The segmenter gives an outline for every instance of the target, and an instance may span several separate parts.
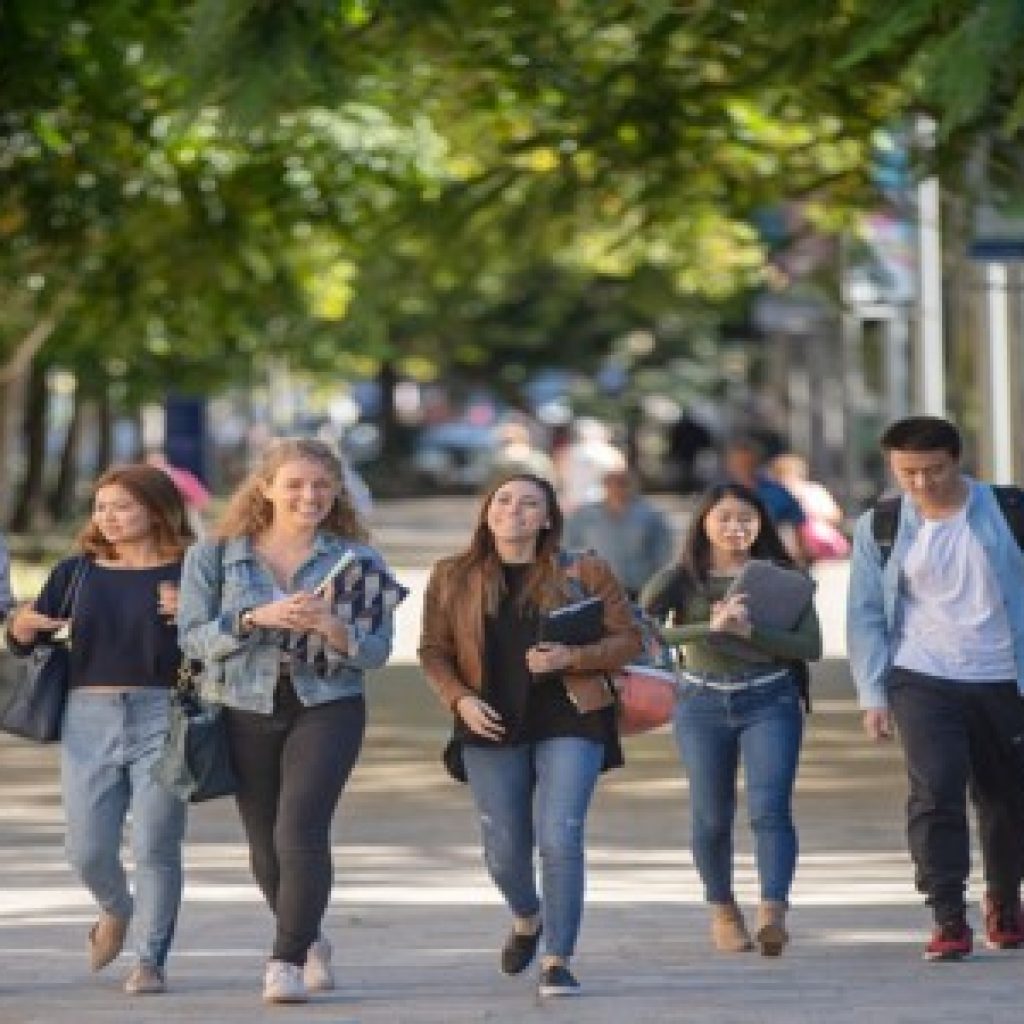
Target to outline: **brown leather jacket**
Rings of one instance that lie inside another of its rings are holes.
[[[457,586],[454,577],[456,556],[438,561],[432,572],[424,595],[422,628],[418,655],[425,674],[439,698],[451,711],[460,697],[481,692],[483,683],[485,586],[482,571],[476,570],[464,585]],[[603,598],[605,635],[599,642],[572,648],[572,662],[563,675],[571,699],[582,714],[610,705],[613,700],[605,675],[618,669],[642,651],[642,637],[622,588],[605,562],[589,553],[575,560],[570,570],[587,594]],[[565,570],[559,570],[557,582],[566,603],[578,596],[566,581]]]

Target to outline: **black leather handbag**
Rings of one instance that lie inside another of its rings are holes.
[[[152,768],[152,776],[159,784],[182,800],[195,803],[233,794],[237,788],[237,781],[230,754],[224,710],[220,705],[204,702],[195,691],[195,673],[187,661],[179,672],[178,683],[171,695],[168,729],[161,752]]]
[[[68,641],[51,638],[37,643],[29,654],[23,658],[24,670],[21,677],[15,684],[12,696],[0,714],[0,730],[41,743],[56,742],[60,737],[61,724],[70,678],[70,645]],[[81,583],[88,569],[89,559],[82,555],[66,591],[57,618],[74,617],[74,609]]]

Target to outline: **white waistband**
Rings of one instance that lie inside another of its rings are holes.
[[[678,671],[681,681],[700,687],[727,692],[734,692],[762,686],[778,681],[791,673],[788,668],[770,672],[766,674],[747,677],[730,681],[724,677],[711,678],[682,670]]]

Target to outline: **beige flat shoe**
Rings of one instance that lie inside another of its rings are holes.
[[[166,992],[166,985],[164,973],[161,969],[153,965],[140,963],[133,968],[125,981],[124,990],[128,995],[141,995],[160,994]]]
[[[87,942],[91,967],[93,971],[99,971],[117,958],[123,947],[129,924],[129,919],[121,919],[102,911],[100,916],[89,932]]]

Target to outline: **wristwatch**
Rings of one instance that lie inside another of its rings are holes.
[[[242,608],[237,614],[235,622],[235,633],[239,636],[246,636],[255,628],[255,624],[252,620],[252,607]]]

